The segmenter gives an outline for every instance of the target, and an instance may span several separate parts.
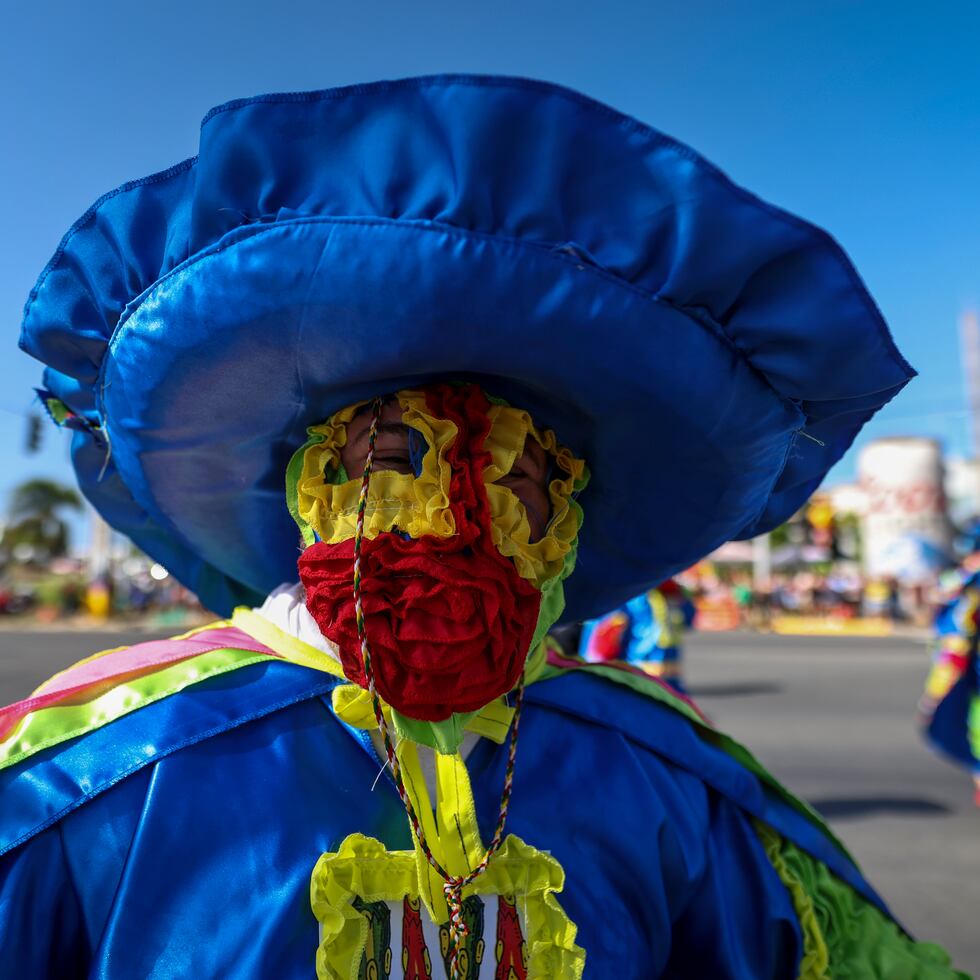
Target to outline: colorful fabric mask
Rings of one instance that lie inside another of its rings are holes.
[[[526,412],[491,401],[477,385],[440,384],[395,394],[409,437],[412,474],[381,470],[371,476],[361,560],[363,607],[375,663],[376,683],[380,697],[407,718],[436,722],[477,710],[514,687],[528,653],[560,615],[563,607],[562,581],[573,570],[581,511],[572,497],[587,481],[584,463],[558,444],[553,433],[537,429]],[[356,627],[353,591],[353,541],[361,480],[348,480],[340,460],[348,423],[360,406],[352,406],[309,430],[310,440],[292,457],[288,482],[290,507],[308,545],[298,563],[309,609],[325,637],[337,644],[347,678],[363,687],[366,683]],[[551,473],[548,490],[551,512],[544,535],[533,542],[526,508],[510,489],[498,482],[510,472],[530,437],[550,455]]]

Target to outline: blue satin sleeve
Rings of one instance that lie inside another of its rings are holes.
[[[85,933],[82,910],[69,870],[59,829],[54,827],[33,838],[28,844],[0,858],[0,975],[3,980],[54,980],[72,980],[88,976],[90,950]]]
[[[710,793],[707,802],[709,830],[703,838],[704,869],[673,927],[671,950],[663,977],[765,978],[794,976],[803,950],[797,917],[784,886],[771,865],[746,814],[727,801]]]

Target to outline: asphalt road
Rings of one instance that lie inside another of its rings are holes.
[[[923,643],[908,640],[797,638],[734,633],[692,635],[687,646],[688,678],[692,693],[718,726],[745,744],[775,776],[824,815],[904,926],[918,938],[938,942],[950,952],[958,966],[980,976],[980,810],[973,806],[970,775],[936,756],[923,743],[914,725],[914,708],[928,663]]]
[[[923,645],[905,640],[794,638],[738,634],[692,635],[687,645],[687,674],[692,693],[717,724],[749,747],[776,776],[822,811],[902,922],[916,937],[939,942],[949,950],[960,968],[980,973],[980,931],[976,919],[980,901],[980,811],[973,807],[969,775],[937,758],[922,744],[914,728],[913,709],[927,664]],[[0,705],[27,695],[35,685],[68,663],[93,651],[153,636],[106,633],[0,632]]]

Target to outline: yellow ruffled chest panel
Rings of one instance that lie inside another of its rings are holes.
[[[450,977],[451,936],[442,880],[427,861],[416,837],[414,851],[389,851],[375,839],[358,834],[347,837],[336,851],[323,854],[313,870],[310,900],[321,930],[316,962],[319,980],[443,980]],[[462,912],[467,929],[458,953],[458,977],[465,980],[505,977],[509,980],[580,980],[586,955],[575,943],[576,927],[563,911],[556,896],[564,885],[564,871],[555,859],[510,834],[490,861],[486,871],[462,890]],[[435,806],[431,803],[416,744],[403,739],[395,749],[405,785],[434,858],[453,875],[464,875],[479,864],[485,852],[479,833],[467,769],[461,755],[435,753]],[[367,728],[371,725],[355,699],[334,699],[334,708],[345,722]]]

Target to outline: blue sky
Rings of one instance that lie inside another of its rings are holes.
[[[969,446],[955,325],[960,311],[980,298],[980,3],[955,3],[723,0],[570,3],[539,0],[479,2],[268,0],[174,0],[164,5],[90,0],[83,4],[36,2],[6,5],[0,50],[3,147],[0,160],[5,212],[0,280],[0,479],[0,510],[11,486],[29,474],[70,478],[65,436],[49,430],[41,455],[24,454],[24,421],[41,368],[15,348],[22,306],[35,278],[71,222],[100,194],[126,180],[155,171],[196,152],[197,123],[211,105],[260,92],[314,88],[437,71],[481,71],[541,77],[576,87],[693,145],[749,189],[828,228],[848,250],[890,322],[898,344],[922,375],[867,428],[865,437],[914,433],[940,436],[955,454]],[[853,450],[832,476],[837,481],[853,476]]]

